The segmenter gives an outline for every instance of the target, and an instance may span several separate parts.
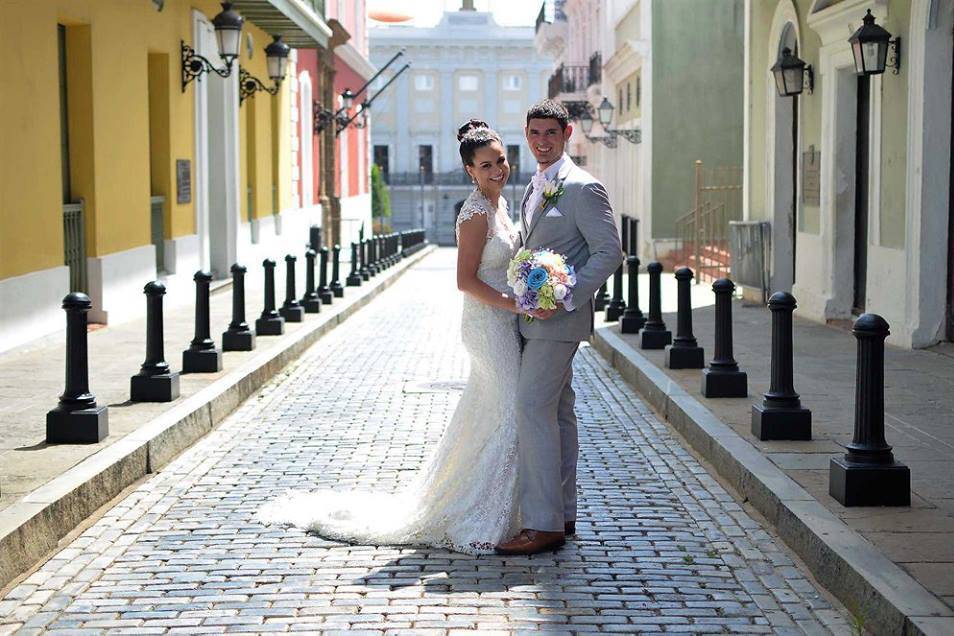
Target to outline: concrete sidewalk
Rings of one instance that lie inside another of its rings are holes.
[[[809,499],[818,503],[845,526],[831,528],[836,533],[847,530],[874,553],[883,555],[913,579],[910,592],[924,591],[919,610],[932,615],[954,616],[954,345],[942,344],[928,350],[905,350],[887,346],[885,366],[886,437],[897,459],[910,467],[912,478],[912,504],[910,508],[844,508],[828,494],[828,470],[830,458],[845,453],[844,444],[851,442],[854,412],[856,341],[849,331],[796,318],[794,336],[794,387],[813,414],[813,440],[809,442],[763,442],[750,435],[750,408],[770,386],[771,313],[763,306],[746,306],[737,301],[733,303],[734,355],[750,381],[748,399],[706,399],[700,393],[701,371],[664,369],[664,352],[639,350],[637,336],[620,334],[618,325],[605,324],[598,332],[596,346],[622,370],[627,367],[630,381],[665,415],[714,466],[716,470],[742,492],[757,480],[769,494],[775,478],[790,478]],[[720,462],[724,432],[711,428],[713,415],[735,433],[734,437],[769,462],[763,469],[741,466],[745,461]],[[713,354],[714,308],[697,289],[708,285],[694,286],[694,332],[709,361]],[[954,630],[954,619],[925,623],[948,630]],[[668,327],[675,333],[676,314],[663,314]],[[786,493],[771,492],[772,507],[785,499]],[[863,614],[861,603],[857,609],[836,589],[832,589],[853,610]],[[647,311],[644,280],[641,276],[642,310]],[[672,302],[671,283],[665,283],[663,294]],[[833,545],[844,537],[816,537]],[[919,613],[910,607],[909,618]],[[816,572],[827,587],[831,584]]]
[[[109,436],[97,445],[49,445],[45,443],[45,413],[55,407],[64,387],[64,346],[62,336],[45,339],[0,356],[0,522],[0,588],[8,583],[54,547],[59,539],[130,484],[158,468],[201,437],[249,395],[317,339],[367,303],[430,249],[425,248],[359,286],[346,288],[345,295],[315,314],[307,314],[304,323],[287,323],[284,336],[257,338],[254,352],[224,352],[222,372],[181,375],[181,396],[172,403],[133,403],[129,401],[130,376],[137,373],[145,355],[145,319],[91,331],[88,336],[90,388],[100,405],[109,405]],[[164,311],[165,358],[175,372],[182,368],[182,351],[187,348],[194,332],[194,307],[191,303]],[[231,319],[231,285],[221,285],[210,299],[211,335],[218,345]],[[252,326],[264,306],[262,267],[250,266],[246,281],[246,319]],[[276,268],[277,305],[284,301],[284,266]],[[296,297],[303,296],[304,266],[298,263]],[[350,267],[342,265],[342,285]],[[130,302],[145,302],[144,296]]]

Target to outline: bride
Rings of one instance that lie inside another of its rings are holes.
[[[435,452],[423,469],[398,494],[326,491],[291,494],[267,505],[259,514],[260,521],[298,526],[326,538],[361,544],[384,545],[431,545],[471,554],[492,553],[494,546],[520,529],[515,501],[517,457],[513,388],[517,385],[520,350],[515,301],[507,295],[506,271],[517,238],[502,193],[510,172],[502,139],[485,122],[472,119],[459,128],[460,155],[465,169],[477,187],[463,204],[455,226],[458,241],[457,286],[464,294],[461,338],[470,358],[470,377]]]

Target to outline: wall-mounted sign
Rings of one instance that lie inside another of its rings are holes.
[[[803,205],[816,206],[820,206],[820,152],[816,152],[813,144],[808,151],[802,154],[801,179],[801,201]]]
[[[187,159],[176,159],[176,180],[177,204],[186,204],[191,202],[191,161]]]

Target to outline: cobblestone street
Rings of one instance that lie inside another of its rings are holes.
[[[852,633],[850,618],[829,603],[782,548],[706,471],[591,347],[584,346],[576,359],[575,382],[580,430],[580,516],[577,535],[559,553],[528,558],[472,557],[435,549],[351,546],[324,540],[295,529],[262,526],[253,519],[260,506],[289,489],[340,488],[394,489],[423,463],[452,413],[467,372],[467,360],[459,340],[461,299],[453,284],[454,250],[442,249],[425,259],[367,307],[325,337],[200,442],[132,492],[0,600],[0,633],[235,633],[289,631],[367,633],[453,633],[457,630],[640,633]]]

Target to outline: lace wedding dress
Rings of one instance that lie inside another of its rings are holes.
[[[470,377],[433,456],[416,477],[396,494],[382,493],[321,491],[308,493],[291,493],[263,508],[258,515],[262,522],[288,524],[304,528],[326,538],[369,545],[432,545],[470,554],[491,553],[493,546],[519,530],[515,500],[517,457],[513,390],[516,385],[520,358],[517,316],[464,295],[461,338],[470,358]],[[488,231],[477,276],[497,291],[507,292],[506,269],[514,249],[515,233],[503,199],[497,209],[476,189],[463,204],[456,226],[476,215],[487,215]]]

